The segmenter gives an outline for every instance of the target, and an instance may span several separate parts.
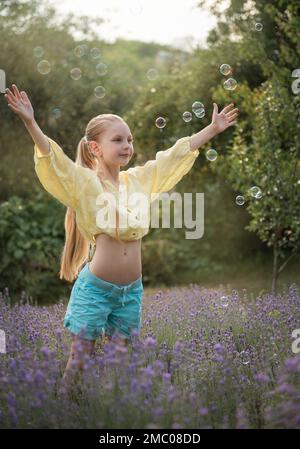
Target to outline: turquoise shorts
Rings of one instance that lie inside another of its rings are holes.
[[[79,336],[84,339],[93,340],[104,334],[111,337],[115,335],[120,338],[132,339],[132,330],[138,331],[136,335],[140,333],[143,291],[142,275],[136,280],[131,283],[124,285],[120,285],[113,283],[107,281],[94,275],[89,269],[89,264],[88,262],[80,272],[73,286],[70,298],[64,319],[64,327],[68,329],[74,334]]]

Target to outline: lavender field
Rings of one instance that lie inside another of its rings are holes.
[[[66,304],[61,301],[53,306],[36,307],[23,298],[17,305],[11,305],[8,290],[3,291],[0,298],[0,328],[6,333],[6,353],[0,354],[0,428],[170,428],[300,428],[300,355],[292,351],[292,331],[300,327],[300,305],[299,286],[292,284],[275,297],[268,293],[255,298],[246,291],[227,291],[222,285],[217,289],[205,289],[196,284],[149,293],[145,290],[142,313],[142,333],[134,338],[133,345],[128,347],[119,346],[115,341],[97,340],[94,356],[86,361],[84,368],[84,381],[76,395],[68,396],[58,386],[66,364],[71,341],[70,335],[62,326]]]

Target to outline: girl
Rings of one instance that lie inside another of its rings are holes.
[[[92,354],[96,340],[102,332],[110,338],[115,335],[119,343],[128,343],[131,339],[134,330],[139,331],[142,306],[143,289],[141,255],[141,239],[149,230],[149,218],[143,228],[140,224],[140,218],[127,201],[124,207],[116,207],[114,201],[110,202],[108,210],[116,220],[112,226],[103,222],[103,201],[99,201],[99,196],[107,193],[118,202],[120,190],[126,188],[128,195],[138,192],[153,200],[153,195],[171,190],[191,168],[199,153],[198,149],[212,138],[237,122],[238,109],[231,103],[218,114],[218,106],[214,104],[211,124],[192,136],[180,138],[173,146],[166,150],[157,152],[154,160],[150,160],[144,165],[120,171],[120,168],[126,166],[134,153],[133,138],[126,122],[116,114],[101,114],[91,119],[86,127],[85,135],[78,144],[75,163],[70,159],[56,142],[44,135],[35,120],[32,105],[26,93],[13,84],[11,89],[6,89],[5,97],[11,110],[20,117],[35,143],[34,148],[35,170],[40,181],[48,192],[67,207],[65,218],[65,245],[61,257],[60,278],[71,282],[75,279],[64,320],[64,326],[70,330],[73,338],[69,358],[63,378],[66,384],[70,384],[78,368],[82,373],[83,365],[83,358]],[[130,220],[130,225],[119,227],[120,218]],[[94,249],[93,258],[88,251]],[[70,368],[76,366],[75,372]]]

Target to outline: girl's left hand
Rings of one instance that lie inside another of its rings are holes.
[[[232,109],[233,106],[234,108],[234,104],[232,103],[223,108],[223,109],[219,114],[218,111],[218,107],[216,103],[213,103],[214,107],[212,116],[212,120],[211,124],[215,129],[217,133],[221,133],[222,132],[229,127],[234,125],[238,122],[235,120],[238,115],[237,110],[238,112],[238,108]]]

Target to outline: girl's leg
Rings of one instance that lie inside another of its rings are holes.
[[[130,341],[130,340],[126,338],[126,339],[119,338],[114,341],[118,344],[125,345],[123,346],[128,346]],[[106,335],[106,338],[110,341],[112,341],[112,336],[108,335]]]
[[[73,337],[69,357],[62,380],[67,387],[68,388],[73,386],[77,383],[78,379],[83,372],[84,357],[87,353],[90,357],[91,356],[95,346],[95,340],[88,340],[80,338],[75,335]],[[79,342],[81,347],[77,347]]]

